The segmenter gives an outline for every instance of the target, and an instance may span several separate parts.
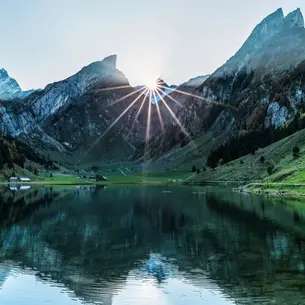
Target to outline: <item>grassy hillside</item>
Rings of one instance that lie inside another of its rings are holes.
[[[177,171],[190,171],[193,165],[201,169],[205,167],[206,161],[206,156],[208,156],[211,151],[223,143],[227,138],[230,132],[230,126],[225,130],[215,130],[204,134],[199,137],[187,145],[183,147],[177,146],[172,149],[171,150],[152,162],[149,167],[151,171],[163,171],[167,169]]]
[[[256,180],[260,180],[264,182],[291,183],[305,183],[305,130],[302,130],[282,140],[272,144],[262,149],[257,150],[254,155],[248,155],[239,159],[218,167],[214,170],[210,169],[196,176],[193,180],[196,182],[219,181],[231,181],[240,184],[250,183]],[[295,145],[299,146],[300,150],[300,157],[296,158],[293,155],[292,150]],[[268,174],[267,170],[269,165],[274,166],[274,169],[272,175]],[[262,157],[264,157],[264,162],[261,161]]]

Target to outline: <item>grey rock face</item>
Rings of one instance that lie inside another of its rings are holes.
[[[276,102],[274,102],[270,104],[267,111],[267,115],[265,120],[265,127],[273,126],[278,127],[279,127],[286,123],[288,118],[288,109],[284,106],[280,106],[280,104]]]

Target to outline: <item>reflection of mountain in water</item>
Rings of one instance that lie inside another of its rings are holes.
[[[5,282],[9,275],[11,271],[10,267],[5,265],[0,265],[0,290],[1,288]]]
[[[263,297],[268,300],[277,300],[288,301],[291,290],[295,299],[305,300],[303,292],[294,290],[301,284],[297,281],[303,277],[305,252],[304,233],[304,217],[300,215],[296,224],[294,211],[280,204],[275,208],[263,199],[255,198],[250,200],[238,194],[206,192],[203,196],[192,195],[193,190],[185,188],[174,188],[172,194],[164,194],[160,188],[129,188],[100,190],[91,188],[86,190],[78,189],[68,192],[62,197],[58,194],[52,204],[38,206],[28,214],[28,219],[6,223],[13,223],[0,231],[0,258],[20,261],[27,266],[39,270],[37,276],[50,281],[58,281],[63,283],[76,293],[78,297],[89,302],[103,302],[110,305],[114,294],[123,287],[131,270],[141,270],[139,276],[153,276],[159,283],[179,274],[199,287],[206,287],[209,281],[217,283],[227,294],[237,300],[251,296],[254,299]],[[290,281],[293,274],[295,281]],[[285,222],[276,221],[283,218]]]

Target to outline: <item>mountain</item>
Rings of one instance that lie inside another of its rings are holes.
[[[186,82],[181,85],[181,87],[189,87],[194,89],[198,87],[204,83],[210,76],[211,75],[202,75],[204,76],[199,76],[192,78]]]
[[[26,134],[35,129],[40,128],[46,119],[47,119],[63,107],[65,107],[87,92],[89,88],[100,82],[104,82],[104,86],[129,85],[128,81],[122,73],[116,70],[116,56],[110,56],[102,61],[93,63],[83,69],[76,74],[65,80],[48,85],[45,89],[36,92],[24,100],[20,107],[19,103],[16,107],[12,102],[0,104],[0,114],[3,118],[2,125],[0,120],[0,127],[4,134],[12,136],[16,136],[22,134]]]
[[[15,79],[10,77],[5,69],[0,69],[0,100],[6,100],[21,99],[25,98],[35,91],[36,90],[32,90],[22,91],[22,90],[19,85]]]
[[[157,95],[150,106],[148,96],[140,96],[142,87],[132,88],[123,73],[116,68],[116,55],[109,56],[103,60],[90,64],[74,75],[64,80],[49,85],[43,90],[34,92],[20,102],[16,99],[0,103],[0,128],[4,135],[17,136],[46,156],[51,150],[52,156],[60,159],[66,157],[65,162],[75,163],[96,160],[103,162],[115,162],[125,160],[133,160],[142,161],[144,156],[152,158],[154,167],[160,165],[170,167],[189,166],[189,162],[197,160],[204,164],[211,151],[234,139],[258,132],[262,135],[265,130],[271,130],[288,124],[305,111],[305,33],[303,16],[299,8],[285,17],[281,8],[259,23],[239,50],[222,66],[209,76],[199,76],[173,89],[162,80],[159,79],[162,99]],[[14,92],[13,96],[21,90],[17,83],[2,71],[6,92]]]
[[[35,92],[18,104],[13,101],[0,104],[0,114],[3,118],[0,122],[0,128],[4,134],[21,138],[41,153],[45,155],[52,151],[52,156],[61,160],[65,159],[74,164],[87,157],[89,159],[109,161],[125,160],[132,157],[137,145],[143,143],[146,133],[146,127],[148,107],[148,98],[141,97],[141,90],[131,87],[123,73],[116,68],[117,55],[112,55],[103,60],[90,64],[74,75],[64,80],[49,85],[43,90]],[[151,115],[152,127],[157,117],[156,110],[152,108]],[[161,128],[156,127],[151,129],[152,134],[157,133]]]
[[[204,160],[212,150],[230,139],[258,130],[263,130],[270,127],[278,128],[289,122],[304,111],[305,89],[305,37],[304,20],[300,8],[285,16],[281,8],[270,15],[257,25],[244,44],[227,62],[196,88],[191,90],[179,86],[177,90],[170,95],[178,101],[185,107],[175,107],[176,117],[188,132],[188,136],[180,136],[182,131],[174,120],[166,128],[166,133],[162,135],[165,139],[161,146],[160,138],[157,137],[151,141],[151,157],[164,163],[165,157],[167,166],[175,166],[197,158],[204,164]],[[189,136],[198,143],[184,148],[185,142],[190,142]],[[166,145],[171,139],[176,139],[171,146]],[[180,153],[179,146],[184,153]],[[183,95],[182,91],[188,93]]]

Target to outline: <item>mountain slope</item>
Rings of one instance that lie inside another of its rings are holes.
[[[42,91],[32,95],[25,101],[24,109],[29,109],[28,113],[33,115],[34,124],[28,124],[29,128],[22,126],[23,131],[28,135],[24,138],[34,146],[42,150],[47,147],[47,150],[55,150],[67,153],[69,161],[73,163],[97,161],[102,162],[114,162],[132,158],[137,146],[143,143],[146,135],[147,117],[149,101],[149,97],[141,96],[142,89],[136,89],[130,86],[126,77],[116,67],[116,56],[110,56],[102,61],[94,63],[84,68],[77,74],[63,81],[48,86]],[[151,111],[151,135],[156,133],[161,129],[155,123],[158,117],[154,107]],[[24,110],[20,115],[24,115]]]
[[[305,61],[305,33],[303,16],[299,8],[285,17],[281,8],[261,22],[254,30],[238,52],[213,74],[201,85],[190,93],[200,98],[183,94],[178,91],[186,91],[181,87],[171,95],[186,108],[179,107],[175,108],[178,119],[194,140],[200,136],[199,146],[189,145],[189,153],[184,155],[187,159],[191,153],[195,156],[202,155],[204,160],[210,151],[232,137],[238,137],[254,130],[260,130],[272,126],[281,127],[305,109],[303,103],[305,95],[305,79],[303,70]],[[179,155],[179,162],[184,163],[178,152],[182,141],[176,141],[172,147],[156,146],[156,144],[162,142],[158,138],[153,140],[151,158],[161,157],[162,152],[173,149],[176,153],[172,155],[172,160],[168,165],[177,164],[173,155]],[[176,128],[167,127],[165,137],[169,139],[177,136],[179,127],[176,123],[172,123]]]
[[[198,182],[221,181],[235,182],[239,184],[243,184],[257,180],[266,179],[273,182],[301,183],[305,183],[304,168],[305,170],[305,130],[301,130],[292,135],[274,143],[264,148],[259,150],[254,154],[250,154],[241,158],[224,165],[218,167],[214,170],[210,169],[197,175],[193,180]],[[300,157],[296,159],[293,155],[293,148],[296,144],[300,149]],[[273,175],[269,176],[267,169],[270,164],[274,165]],[[264,157],[262,162],[262,156]]]

